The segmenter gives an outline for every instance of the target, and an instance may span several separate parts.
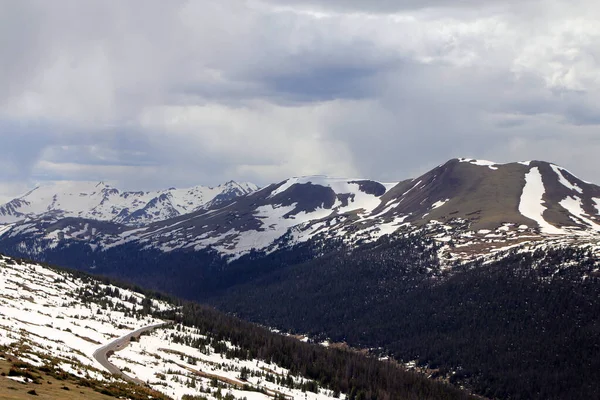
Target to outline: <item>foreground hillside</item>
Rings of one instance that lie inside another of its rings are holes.
[[[97,398],[101,395],[139,399],[157,398],[220,399],[326,399],[330,398],[375,399],[424,398],[429,399],[464,399],[466,395],[454,389],[407,372],[388,362],[381,362],[354,352],[331,349],[286,337],[190,303],[175,303],[88,277],[0,256],[0,398],[24,398],[34,393],[43,398]]]

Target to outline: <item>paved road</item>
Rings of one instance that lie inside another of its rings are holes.
[[[127,381],[142,385],[146,385],[146,383],[136,378],[131,377],[124,373],[116,366],[108,361],[109,354],[107,353],[118,351],[126,347],[129,343],[132,337],[138,337],[143,333],[170,324],[170,322],[162,322],[164,323],[155,324],[140,328],[112,341],[105,345],[99,348],[93,353],[93,357],[104,367],[113,374],[118,375]]]

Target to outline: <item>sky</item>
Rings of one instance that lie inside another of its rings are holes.
[[[41,182],[61,180],[103,180],[123,189],[147,190],[203,184],[214,185],[233,179],[265,185],[293,176],[320,174],[394,182],[416,176],[454,157],[469,157],[505,162],[535,159],[556,162],[583,179],[600,183],[600,5],[597,1],[513,0],[260,0],[144,1],[10,0],[3,2],[0,22],[0,200],[6,200]]]

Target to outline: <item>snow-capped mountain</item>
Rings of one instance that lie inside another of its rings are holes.
[[[158,191],[142,192],[121,191],[102,182],[87,182],[63,181],[37,187],[23,195],[5,204],[0,207],[0,224],[7,224],[29,219],[38,219],[42,218],[54,220],[70,217],[99,220],[137,226],[170,218],[198,210],[257,190],[257,186],[251,183],[238,183],[231,181],[217,187],[197,186],[186,189],[170,189]]]
[[[60,249],[75,244],[88,246],[93,251],[106,251],[126,244],[166,252],[211,249],[222,255],[235,259],[254,250],[267,253],[311,240],[339,240],[351,244],[373,241],[386,234],[426,230],[440,241],[452,242],[447,250],[456,256],[464,257],[476,250],[476,254],[483,254],[494,248],[512,246],[523,241],[572,238],[583,240],[597,237],[600,232],[600,187],[579,179],[562,167],[546,162],[534,161],[503,164],[471,159],[453,159],[416,178],[394,183],[383,183],[362,179],[346,179],[315,176],[292,178],[240,197],[223,205],[216,204],[185,214],[143,225],[127,226],[115,217],[108,223],[79,218],[22,221],[0,230],[0,248],[32,257],[49,249]],[[86,216],[91,219],[94,214],[90,212]]]
[[[550,163],[537,161],[503,164],[465,159],[454,159],[417,178],[396,183],[382,183],[366,180],[313,177],[293,178],[259,191],[221,209],[204,210],[184,218],[148,226],[135,234],[138,240],[166,251],[183,248],[197,249],[209,246],[223,253],[237,255],[253,249],[271,251],[283,244],[303,242],[314,237],[337,238],[348,242],[371,241],[402,228],[406,229],[449,224],[467,227],[459,231],[469,236],[471,232],[488,234],[495,232],[506,238],[535,234],[543,236],[596,235],[600,230],[600,187],[580,180],[563,168]]]

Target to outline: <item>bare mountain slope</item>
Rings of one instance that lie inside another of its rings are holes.
[[[503,164],[465,159],[454,159],[409,182],[404,182],[391,190],[383,198],[382,206],[375,212],[394,203],[393,214],[410,215],[406,220],[421,223],[433,220],[449,220],[455,218],[460,218],[471,221],[473,229],[493,229],[508,223],[536,228],[548,233],[565,233],[558,228],[562,227],[585,230],[589,228],[595,229],[600,222],[599,216],[600,187],[580,180],[566,170],[551,163],[537,161]]]

